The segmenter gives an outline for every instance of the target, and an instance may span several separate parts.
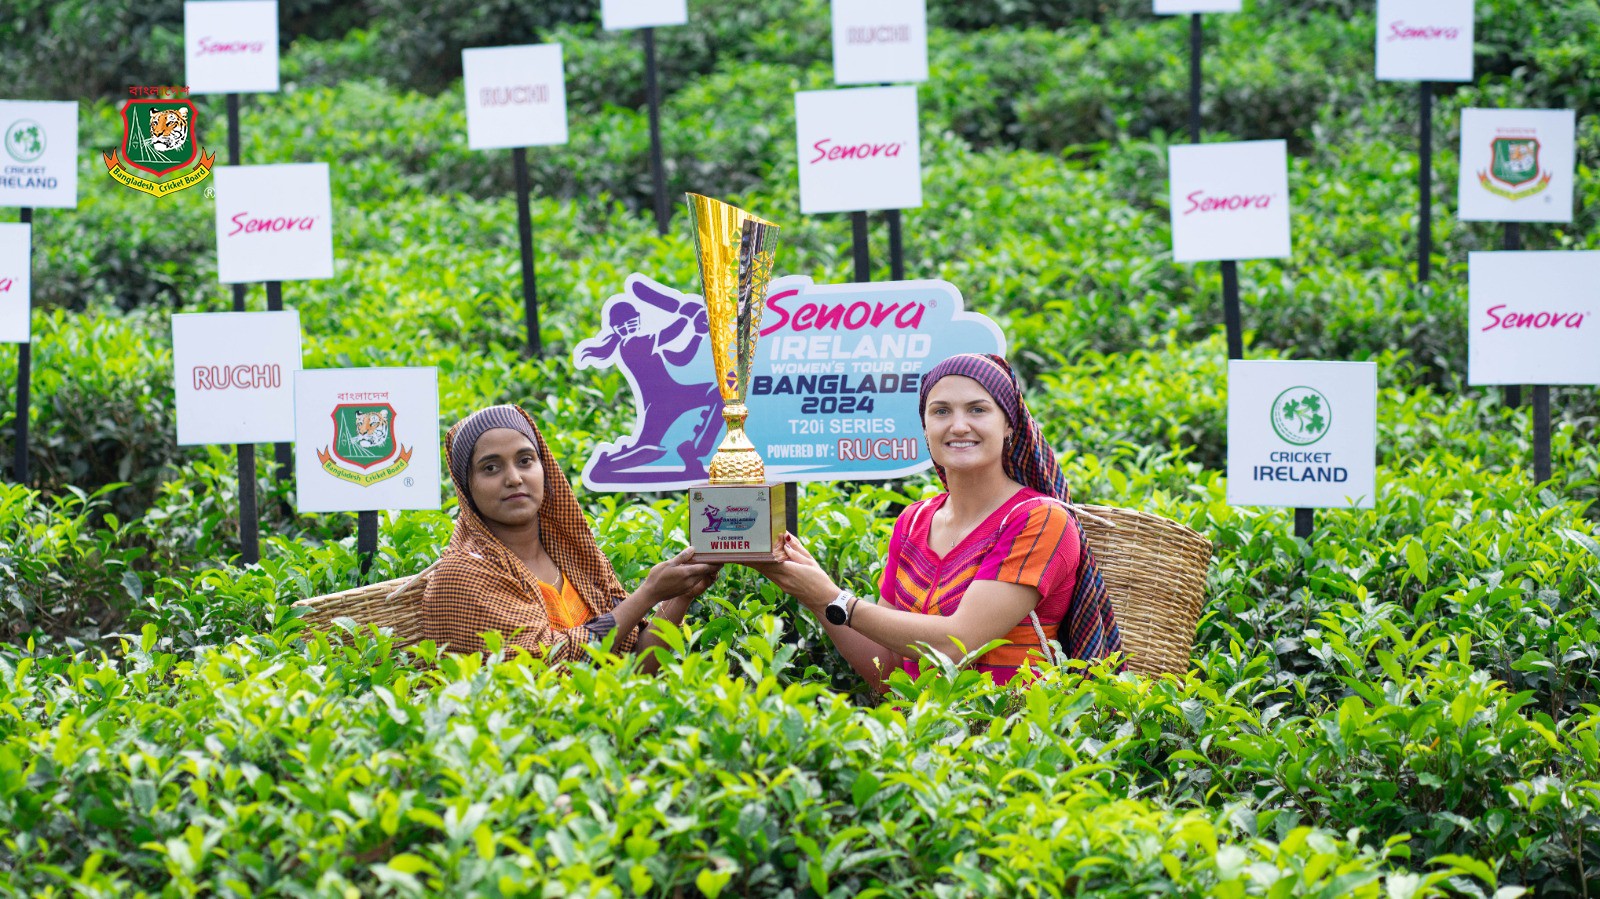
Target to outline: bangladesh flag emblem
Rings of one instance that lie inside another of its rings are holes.
[[[135,100],[126,101],[121,112],[124,124],[124,135],[120,147],[111,153],[103,154],[108,171],[113,178],[128,187],[157,196],[164,196],[187,188],[205,179],[214,163],[215,153],[203,155],[194,135],[199,113],[193,103],[187,100]],[[192,169],[179,177],[168,180],[158,180],[192,165]],[[147,173],[148,178],[129,170]]]
[[[1491,193],[1512,200],[1518,200],[1541,193],[1548,185],[1554,173],[1541,171],[1539,164],[1540,142],[1534,137],[1502,137],[1494,138],[1491,144],[1491,163],[1488,171],[1479,173],[1480,184]]]
[[[1283,391],[1273,402],[1271,412],[1272,425],[1276,434],[1286,442],[1296,446],[1306,446],[1316,443],[1326,435],[1332,423],[1332,408],[1325,395],[1312,387],[1299,386]]]
[[[397,414],[390,403],[336,404],[331,413],[334,431],[333,439],[327,450],[317,450],[319,464],[324,471],[335,478],[366,487],[391,478],[405,470],[413,454],[413,448],[402,446],[396,436],[395,425]]]

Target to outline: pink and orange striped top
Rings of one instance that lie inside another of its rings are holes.
[[[1055,639],[1062,621],[1068,616],[1081,560],[1078,530],[1065,503],[1024,486],[943,556],[933,551],[928,540],[934,514],[947,501],[948,492],[909,506],[896,520],[880,588],[881,600],[887,607],[940,616],[953,615],[973,581],[992,580],[1035,587],[1042,596],[1035,610],[1046,639]],[[1007,683],[1033,657],[1048,657],[1031,622],[1025,617],[1004,637],[1010,642],[985,654],[974,662],[973,669],[988,672],[997,683]],[[907,658],[901,664],[913,678],[920,673],[920,661]]]

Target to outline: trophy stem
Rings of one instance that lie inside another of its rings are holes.
[[[715,485],[726,484],[762,484],[765,480],[764,464],[744,430],[744,423],[749,414],[744,402],[725,404],[722,414],[728,427],[727,434],[713,457],[709,468],[710,482]]]

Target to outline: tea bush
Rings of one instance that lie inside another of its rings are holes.
[[[948,280],[997,323],[1079,501],[1141,508],[1195,526],[1216,546],[1189,677],[1156,679],[1058,668],[1025,691],[998,689],[948,663],[914,681],[898,674],[885,702],[868,695],[810,617],[750,571],[730,569],[693,607],[658,677],[607,657],[562,676],[536,661],[445,657],[355,629],[308,635],[294,600],[415,573],[435,559],[453,527],[453,495],[435,512],[381,516],[381,550],[363,575],[351,515],[293,515],[294,494],[258,447],[263,562],[238,565],[239,475],[232,448],[176,446],[168,313],[232,308],[212,262],[211,207],[198,190],[157,202],[111,183],[92,151],[117,144],[121,118],[95,85],[147,80],[149,60],[177,48],[171,10],[139,19],[121,2],[25,3],[1,22],[0,94],[82,99],[81,206],[36,216],[32,483],[0,490],[0,892],[17,895],[1054,895],[1585,896],[1600,888],[1600,453],[1600,390],[1555,390],[1551,481],[1533,484],[1528,414],[1465,382],[1466,254],[1500,245],[1499,229],[1453,215],[1459,111],[1470,106],[1571,106],[1580,110],[1576,222],[1523,230],[1530,249],[1595,248],[1600,138],[1591,86],[1600,13],[1584,5],[1479,3],[1478,81],[1438,92],[1432,284],[1412,283],[1417,179],[1413,88],[1372,81],[1370,4],[1252,2],[1242,15],[1206,18],[1208,135],[1289,140],[1295,256],[1240,265],[1248,357],[1373,360],[1380,365],[1379,474],[1373,509],[1319,511],[1311,540],[1294,539],[1289,512],[1226,504],[1226,366],[1218,267],[1171,262],[1165,156],[1186,134],[1185,24],[1127,3],[989,0],[932,9],[932,79],[921,87],[925,204],[904,214],[908,273]],[[616,372],[574,374],[567,359],[633,270],[692,291],[698,274],[681,232],[655,233],[638,35],[599,31],[594,4],[327,3],[285,3],[284,92],[245,98],[241,138],[245,162],[330,161],[334,175],[336,278],[285,286],[304,326],[306,366],[436,365],[446,422],[492,402],[528,405],[567,472],[632,423],[627,382]],[[660,30],[668,189],[716,193],[783,223],[779,268],[836,283],[852,277],[847,217],[799,215],[790,93],[829,86],[827,4],[761,2],[725,9],[693,4],[691,26]],[[526,358],[509,158],[467,150],[458,64],[462,46],[558,39],[567,62],[572,141],[529,151],[544,359]],[[806,485],[803,536],[840,582],[874,590],[894,514],[938,487],[928,473],[897,482]],[[672,496],[579,493],[626,584],[685,539],[685,509]],[[202,144],[226,146],[221,98],[199,99]],[[10,452],[10,409],[0,412],[0,454]],[[888,277],[876,225],[873,276]],[[15,390],[15,368],[0,364],[0,392]]]

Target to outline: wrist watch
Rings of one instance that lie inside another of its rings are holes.
[[[847,606],[850,600],[854,598],[854,594],[847,590],[841,590],[838,596],[829,603],[824,610],[826,620],[831,624],[844,625],[848,622],[848,615]]]

